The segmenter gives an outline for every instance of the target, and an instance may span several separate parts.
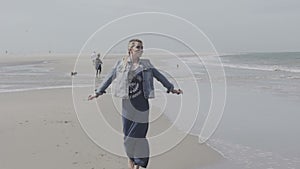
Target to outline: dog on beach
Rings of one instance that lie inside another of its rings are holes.
[[[71,72],[71,76],[73,76],[77,75],[77,72]]]

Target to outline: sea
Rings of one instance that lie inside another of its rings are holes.
[[[295,169],[300,168],[300,125],[299,121],[300,117],[300,52],[282,52],[280,53],[245,53],[221,55],[219,58],[224,69],[225,75],[226,100],[222,118],[216,130],[206,144],[222,154],[225,160],[215,165],[200,167],[198,168],[213,169]],[[205,71],[205,66],[194,57],[183,57],[184,62],[189,64],[192,71],[196,76],[200,85],[200,92],[202,96],[209,98],[209,92],[207,92],[211,86],[205,87],[209,77]],[[189,132],[196,136],[200,135],[206,115],[197,119],[194,128]],[[199,107],[204,107],[204,111],[209,109],[209,101],[202,99],[204,103]],[[200,64],[203,66],[196,66]]]
[[[220,55],[218,58],[224,71],[224,77],[218,77],[222,80],[225,76],[226,84],[226,100],[223,115],[218,127],[213,134],[205,144],[209,146],[221,154],[225,158],[220,163],[208,166],[202,166],[198,169],[295,169],[300,168],[300,83],[300,52],[270,52],[266,53],[253,52],[249,53],[237,53]],[[0,93],[17,92],[35,90],[39,90],[61,88],[73,88],[71,72],[60,72],[50,65],[55,61],[45,61],[19,62],[0,63]],[[185,65],[197,80],[202,96],[209,95],[210,77],[204,64],[199,57],[187,55],[181,55],[173,60],[179,64],[167,67],[180,71],[181,63]],[[197,120],[190,134],[198,136],[200,134],[203,123],[207,114],[203,113]],[[83,77],[79,84],[75,84],[79,87],[89,86],[93,85],[94,81],[85,80],[95,76],[87,74],[78,74]],[[204,106],[201,110],[205,111],[209,109],[209,100],[202,99],[200,106]],[[178,75],[174,77],[180,81],[188,81],[187,77]],[[101,77],[102,79],[105,75],[105,71]],[[169,59],[167,63],[173,63]],[[217,79],[216,83],[220,83]]]

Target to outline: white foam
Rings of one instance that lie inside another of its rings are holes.
[[[76,85],[78,86],[70,85],[65,85],[63,86],[52,86],[40,87],[30,88],[14,89],[1,89],[0,92],[1,93],[19,92],[28,91],[41,90],[56,89],[72,88],[75,87],[77,88],[82,87],[90,87],[94,85]]]
[[[230,143],[220,139],[212,139],[210,140],[209,141],[209,146],[211,147],[218,152],[223,155],[223,157],[231,162],[236,165],[242,167],[240,168],[262,169],[270,168],[277,169],[281,169],[285,168],[288,169],[295,168],[299,168],[300,166],[300,159],[297,157],[285,157],[281,155],[276,152],[267,152],[262,150],[239,144],[236,144]]]
[[[257,65],[239,64],[233,64],[222,62],[222,64],[217,64],[219,65],[212,63],[208,65],[218,66],[222,66],[230,68],[243,69],[253,70],[270,71],[282,71],[296,73],[300,73],[300,68],[295,68],[297,67],[291,68],[287,67],[278,65]],[[204,65],[199,60],[199,58],[193,57],[189,58],[187,58],[181,59],[187,64],[199,64],[202,68]]]
[[[12,72],[21,73],[47,73],[54,69],[54,68],[45,67],[41,67],[40,64],[26,64],[24,65],[12,65],[4,66],[0,67],[0,72],[5,73],[14,73]]]
[[[300,69],[293,68],[289,68],[281,66],[275,65],[270,66],[264,65],[247,65],[239,64],[241,65],[235,64],[230,64],[224,63],[223,66],[231,68],[245,69],[254,70],[271,71],[283,71],[295,73],[300,73]]]

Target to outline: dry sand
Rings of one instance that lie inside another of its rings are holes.
[[[49,169],[58,168],[71,169],[75,168],[82,169],[118,169],[127,168],[127,158],[118,156],[105,151],[93,142],[82,129],[73,106],[72,93],[72,88],[67,89],[51,89],[4,93],[0,93],[1,110],[0,117],[1,121],[0,126],[0,169],[38,169],[36,168]],[[179,145],[164,154],[150,158],[149,169],[186,169],[199,168],[217,163],[222,158],[220,154],[204,144],[199,144],[197,137],[188,135]],[[23,61],[30,61],[42,59],[55,61],[55,70],[65,72],[72,72],[75,61],[74,57],[66,56],[47,56],[23,59]],[[111,112],[116,111],[111,109],[112,105],[103,106],[104,111]],[[154,128],[165,128],[166,123],[160,123]],[[14,62],[12,58],[9,62]],[[87,96],[91,93],[86,93]]]

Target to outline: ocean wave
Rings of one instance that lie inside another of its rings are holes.
[[[8,65],[2,65],[0,68],[0,72],[3,73],[20,73],[24,72],[29,73],[46,73],[50,72],[55,69],[51,67],[46,67],[44,66],[50,62],[47,61],[41,61],[43,62],[39,62],[24,64],[15,64],[11,65],[7,64]]]
[[[223,63],[224,68],[225,67],[241,69],[257,70],[266,71],[282,71],[294,73],[300,73],[300,69],[294,68],[289,68],[281,66],[275,65],[270,66],[266,65],[249,65],[235,64],[231,64]]]
[[[251,64],[235,64],[229,63],[230,61],[217,63],[211,63],[206,62],[206,64],[199,62],[199,58],[187,58],[183,59],[183,62],[189,65],[190,64],[197,64],[200,66],[198,67],[212,66],[216,66],[232,68],[239,69],[257,70],[264,71],[282,71],[294,73],[300,73],[300,68],[296,67],[290,67],[279,65],[281,64],[275,65],[269,65],[255,64],[249,65]]]
[[[51,86],[41,87],[27,88],[11,89],[0,89],[0,93],[4,93],[19,92],[29,91],[40,90],[56,89],[57,89],[73,88],[74,87],[78,88],[81,87],[90,87],[94,85],[75,85],[77,86],[71,85],[65,85],[63,86]]]

